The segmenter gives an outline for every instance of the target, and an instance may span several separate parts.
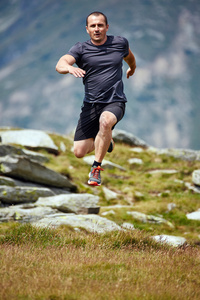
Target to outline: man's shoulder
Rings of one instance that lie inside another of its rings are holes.
[[[121,36],[110,36],[113,41],[118,42],[126,42],[127,40],[125,37]]]
[[[121,36],[117,36],[109,35],[107,37],[107,43],[114,44],[112,45],[117,44],[127,44],[128,42],[128,41],[125,37]]]

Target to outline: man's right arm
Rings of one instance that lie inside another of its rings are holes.
[[[73,66],[74,63],[76,63],[76,61],[74,57],[68,54],[62,56],[59,60],[56,66],[56,71],[61,74],[67,74],[69,73],[73,75],[77,78],[78,77],[84,77],[85,73],[86,73],[83,69],[76,67]]]

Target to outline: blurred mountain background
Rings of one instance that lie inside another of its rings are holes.
[[[200,149],[200,136],[199,132],[200,118],[200,98],[199,94],[200,78],[200,0],[102,0],[98,2],[90,0],[83,1],[51,0],[0,0],[0,127],[8,126],[46,130],[63,134],[67,134],[73,130],[77,123],[83,98],[83,91],[82,79],[77,79],[70,75],[60,75],[55,70],[55,66],[59,58],[63,55],[78,41],[84,41],[89,39],[85,29],[85,19],[90,12],[98,10],[106,14],[110,25],[108,34],[125,36],[129,41],[130,47],[135,55],[137,62],[136,74],[127,80],[126,73],[127,66],[124,62],[124,82],[125,90],[128,100],[126,114],[123,120],[118,124],[117,128],[126,130],[143,139],[149,144],[156,147],[171,147]]]

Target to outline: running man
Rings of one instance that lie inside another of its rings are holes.
[[[127,79],[134,74],[136,67],[136,61],[134,55],[129,48],[129,44],[126,38],[119,36],[114,36],[106,35],[109,27],[107,18],[102,12],[92,12],[86,19],[86,30],[91,39],[82,43],[78,41],[68,52],[68,53],[60,58],[56,66],[56,71],[62,74],[71,74],[77,78],[82,78],[85,89],[85,95],[79,119],[74,138],[74,153],[77,158],[81,158],[95,149],[95,159],[90,171],[88,183],[90,185],[101,186],[101,180],[100,171],[103,171],[101,164],[107,152],[112,152],[114,145],[112,138],[112,131],[115,126],[124,116],[127,99],[124,93],[124,89],[122,79],[122,66],[123,60],[127,63],[129,67],[126,73]]]

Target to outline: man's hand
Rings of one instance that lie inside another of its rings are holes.
[[[74,57],[70,55],[66,54],[67,55],[62,56],[59,60],[56,66],[56,71],[61,74],[66,74],[70,73],[71,74],[77,78],[81,78],[85,76],[86,71],[80,68],[72,66],[74,65],[76,61]]]
[[[77,78],[79,77],[80,78],[84,77],[84,76],[86,72],[86,71],[80,68],[75,67],[71,66],[68,66],[68,72]]]
[[[128,68],[127,73],[126,71],[127,79],[134,74],[136,67],[134,68]]]
[[[129,66],[129,67],[126,73],[127,74],[127,78],[128,78],[134,74],[136,67],[136,62],[135,57],[131,50],[129,48],[129,53],[125,58],[124,56],[124,60]]]

